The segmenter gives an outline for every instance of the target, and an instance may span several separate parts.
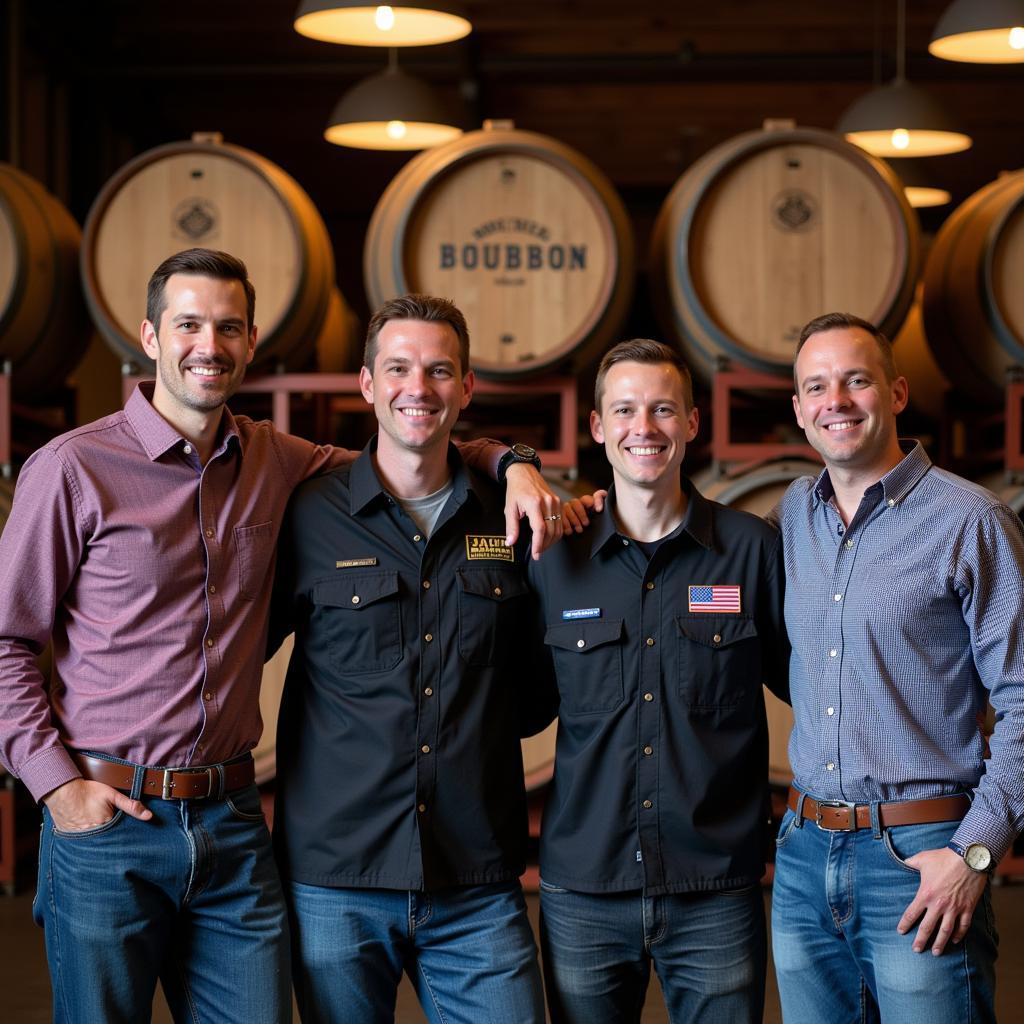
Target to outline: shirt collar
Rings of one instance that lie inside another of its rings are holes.
[[[880,486],[883,499],[892,504],[900,502],[913,488],[931,468],[932,463],[920,442],[913,439],[900,439],[899,443],[904,455],[903,459],[883,476],[874,486]],[[815,503],[827,503],[834,495],[834,490],[827,468],[822,470],[814,485]]]
[[[155,409],[152,402],[156,381],[141,381],[130,396],[124,407],[125,415],[150,461],[156,461],[168,451],[188,441]],[[229,410],[224,408],[220,428],[220,443],[215,454],[224,451],[232,437],[240,445],[240,440],[236,422]]]
[[[372,457],[376,450],[378,435],[373,435],[352,466],[350,477],[350,510],[353,515],[359,514],[377,503],[385,503],[394,500],[380,480]],[[449,442],[447,456],[449,466],[452,472],[453,495],[458,505],[464,504],[469,491],[478,495],[477,486],[466,468],[456,447]]]
[[[689,479],[683,474],[682,481],[683,490],[687,498],[687,508],[682,522],[665,539],[674,538],[684,532],[688,533],[695,542],[707,549],[712,548],[713,534],[713,511],[711,503],[695,488]],[[591,559],[612,540],[621,540],[622,536],[618,531],[613,513],[616,504],[614,483],[607,494],[604,514],[599,517],[595,525],[590,554]]]

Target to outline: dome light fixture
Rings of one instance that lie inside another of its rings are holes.
[[[933,56],[950,61],[996,64],[1024,62],[1024,0],[954,0],[945,11],[936,25],[928,49]]]
[[[917,159],[894,158],[888,161],[890,167],[894,170],[903,186],[905,196],[912,207],[919,208],[933,207],[948,204],[952,198],[949,191],[934,185],[922,162]]]
[[[449,3],[445,0],[425,0],[422,6],[368,4],[365,0],[302,0],[294,18],[294,30],[305,36],[327,42],[363,46],[393,47],[434,45],[454,41],[471,33],[472,26],[457,3]]]

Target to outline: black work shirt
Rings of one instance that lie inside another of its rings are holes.
[[[761,681],[788,700],[785,676],[788,648],[782,623],[783,575],[779,535],[758,517],[707,500],[685,480],[689,503],[683,523],[659,544],[650,560],[616,528],[614,490],[590,531],[563,540],[529,568],[541,597],[546,636],[556,669],[559,725],[554,778],[544,814],[541,836],[541,877],[554,885],[591,893],[643,890],[651,894],[732,888],[753,883],[763,874],[767,792],[767,730]]]
[[[306,884],[423,890],[513,880],[524,870],[527,823],[520,742],[520,700],[537,681],[543,648],[536,630],[537,608],[525,578],[530,539],[523,537],[513,550],[505,545],[504,494],[498,485],[469,471],[450,447],[454,489],[429,540],[384,489],[373,466],[374,439],[354,464],[306,482],[296,490],[282,531],[273,629],[278,638],[293,624],[297,635],[279,718],[275,843],[284,876]]]

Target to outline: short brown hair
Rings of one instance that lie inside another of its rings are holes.
[[[686,411],[690,411],[693,407],[692,377],[689,368],[676,350],[660,342],[648,339],[631,339],[617,344],[604,355],[599,365],[595,386],[595,408],[600,414],[606,376],[613,365],[623,362],[634,362],[644,364],[667,364],[673,366],[680,375]]]
[[[407,294],[384,303],[372,316],[368,325],[363,357],[363,364],[372,374],[377,353],[379,333],[388,322],[395,320],[410,320],[427,322],[446,323],[451,327],[457,337],[461,370],[464,375],[469,369],[469,333],[464,315],[451,300],[422,294]]]
[[[889,383],[895,380],[898,375],[891,341],[874,325],[860,317],[848,313],[834,312],[821,315],[813,319],[804,326],[800,334],[794,359],[794,384],[798,389],[799,385],[796,376],[796,358],[809,338],[815,334],[837,329],[859,328],[869,334],[875,341],[882,359],[883,368]]]
[[[166,307],[165,288],[168,279],[175,274],[194,274],[224,280],[239,280],[245,292],[247,307],[247,332],[251,333],[254,324],[255,290],[249,278],[246,266],[242,260],[225,252],[203,248],[194,248],[181,251],[165,259],[154,271],[148,283],[146,317],[158,333],[160,317]]]

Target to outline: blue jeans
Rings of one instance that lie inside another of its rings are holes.
[[[544,1003],[536,948],[519,882],[448,889],[431,893],[364,888],[331,888],[292,882],[287,886],[290,902],[296,996],[302,1020],[308,1024],[383,1024],[394,1020],[397,991],[403,970],[408,973],[427,1018],[433,1024],[544,1024]]]
[[[549,1008],[553,1024],[633,1024],[640,1021],[653,960],[673,1024],[696,1022],[703,1024],[758,1024],[762,1021],[766,964],[766,935],[763,898],[758,884],[736,891],[712,891],[647,897],[638,892],[591,895],[541,883],[541,940]]]
[[[917,892],[920,874],[903,861],[919,852],[945,847],[958,823],[940,823],[830,833],[788,811],[781,824],[777,846],[772,918],[773,950],[784,1020],[789,1024],[807,1024],[884,1021],[899,1024],[955,1024],[994,1021],[994,966],[998,943],[987,886],[976,910],[967,937],[957,945],[950,944],[941,956],[911,950],[916,927],[905,936],[896,932],[897,923]]]
[[[145,823],[118,811],[108,823],[80,832],[60,832],[44,808],[38,887],[32,911],[44,934],[53,991],[55,1023],[108,1024],[149,1021],[158,977],[175,1020],[201,1024],[283,1024],[292,1020],[286,908],[255,786],[218,800],[180,801],[144,798],[154,817]]]

